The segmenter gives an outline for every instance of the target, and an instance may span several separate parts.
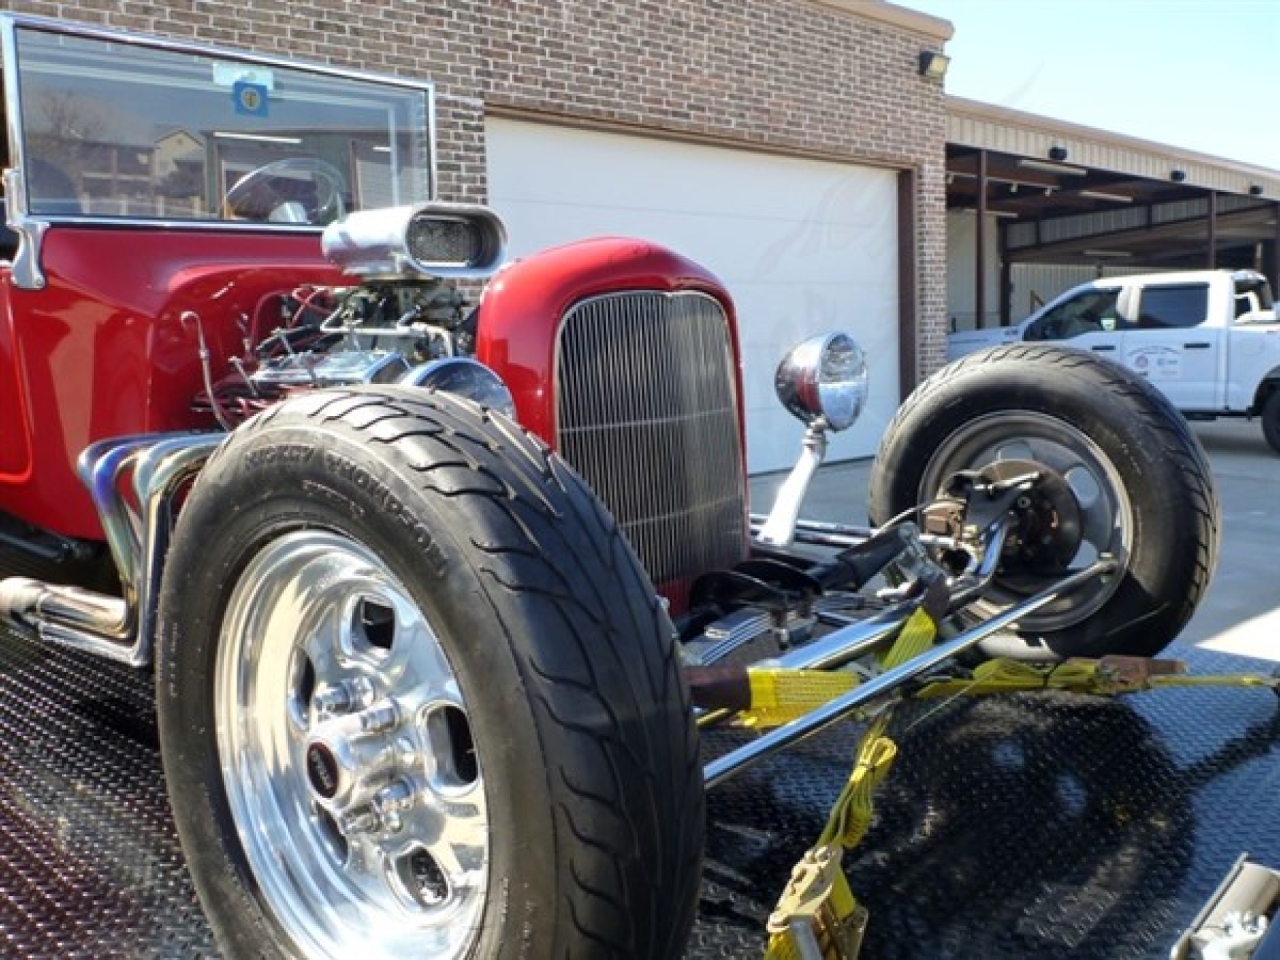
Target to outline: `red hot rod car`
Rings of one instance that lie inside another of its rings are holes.
[[[699,265],[643,240],[592,239],[504,265],[504,226],[491,210],[435,200],[432,86],[14,15],[2,16],[7,231],[0,266],[0,539],[10,576],[0,582],[0,611],[33,636],[154,670],[162,756],[179,837],[204,908],[228,956],[622,957],[666,960],[679,954],[697,902],[704,788],[975,650],[1039,659],[1159,651],[1189,618],[1214,568],[1218,512],[1203,454],[1176,413],[1140,380],[1082,354],[1021,345],[966,359],[922,384],[891,423],[873,469],[869,526],[806,523],[797,513],[828,433],[853,423],[865,397],[867,362],[853,340],[837,332],[800,345],[777,369],[779,397],[807,425],[802,459],[767,517],[748,513],[737,323],[730,294]],[[857,671],[852,690],[725,754],[701,756],[698,728],[734,715],[714,684],[754,658],[800,670]],[[892,668],[875,656],[923,608],[945,638]]]

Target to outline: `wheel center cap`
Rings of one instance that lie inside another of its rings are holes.
[[[308,779],[312,788],[321,799],[328,800],[334,799],[338,793],[340,772],[337,759],[333,752],[325,743],[313,742],[306,750],[306,767]]]

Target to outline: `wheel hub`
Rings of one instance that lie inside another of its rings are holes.
[[[336,756],[326,744],[316,741],[308,746],[306,754],[306,764],[309,784],[319,800],[323,802],[334,800],[338,792],[340,772]]]
[[[1058,573],[1066,570],[1079,551],[1083,538],[1080,505],[1069,484],[1057,471],[1044,464],[1029,460],[1003,460],[991,464],[980,470],[980,478],[992,484],[1033,473],[1037,478],[1029,491],[1014,503],[1013,510],[1017,523],[1007,538],[1002,558],[1009,565],[1025,571],[1040,574]]]
[[[413,806],[416,792],[409,778],[419,759],[419,753],[405,729],[404,711],[395,700],[384,700],[360,711],[319,721],[311,730],[305,749],[305,776],[313,797],[334,819],[344,834],[374,830],[395,831],[399,829],[399,815]]]
[[[919,483],[919,499],[932,500],[953,475],[970,470],[993,479],[1031,472],[1041,478],[1023,503],[1011,505],[1016,521],[996,574],[975,610],[984,616],[1044,588],[1046,578],[1084,568],[1104,555],[1115,559],[1121,571],[1126,570],[1135,528],[1132,504],[1115,464],[1089,435],[1071,423],[1043,412],[1002,410],[969,419],[944,440],[928,459]],[[1018,624],[1023,635],[1062,631],[1085,622],[1111,599],[1123,577],[1102,577],[1047,606]]]

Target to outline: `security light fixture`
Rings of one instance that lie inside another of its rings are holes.
[[[1170,171],[1170,178],[1173,182],[1180,183],[1185,182],[1187,175],[1185,171],[1181,169],[1176,168]]]
[[[1054,161],[1063,161],[1067,159],[1069,154],[1067,148],[1056,145],[1050,148],[1048,152],[1049,158]]]
[[[945,76],[949,66],[950,58],[941,52],[927,50],[920,52],[919,61],[919,71],[920,75],[933,80],[942,80]]]
[[[1249,187],[1249,194],[1252,196],[1261,196],[1264,191],[1262,186],[1258,184],[1254,184]]]

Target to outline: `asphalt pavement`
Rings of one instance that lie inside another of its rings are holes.
[[[1223,533],[1218,565],[1211,587],[1180,640],[1207,649],[1280,662],[1280,502],[1280,456],[1265,443],[1258,422],[1218,421],[1193,424],[1193,430],[1209,456],[1222,509]],[[807,494],[802,516],[820,520],[860,523],[866,522],[866,492],[871,463],[869,459],[823,466]],[[766,512],[786,474],[768,474],[751,478],[752,505],[755,512]],[[800,450],[800,434],[797,430],[796,449]]]

